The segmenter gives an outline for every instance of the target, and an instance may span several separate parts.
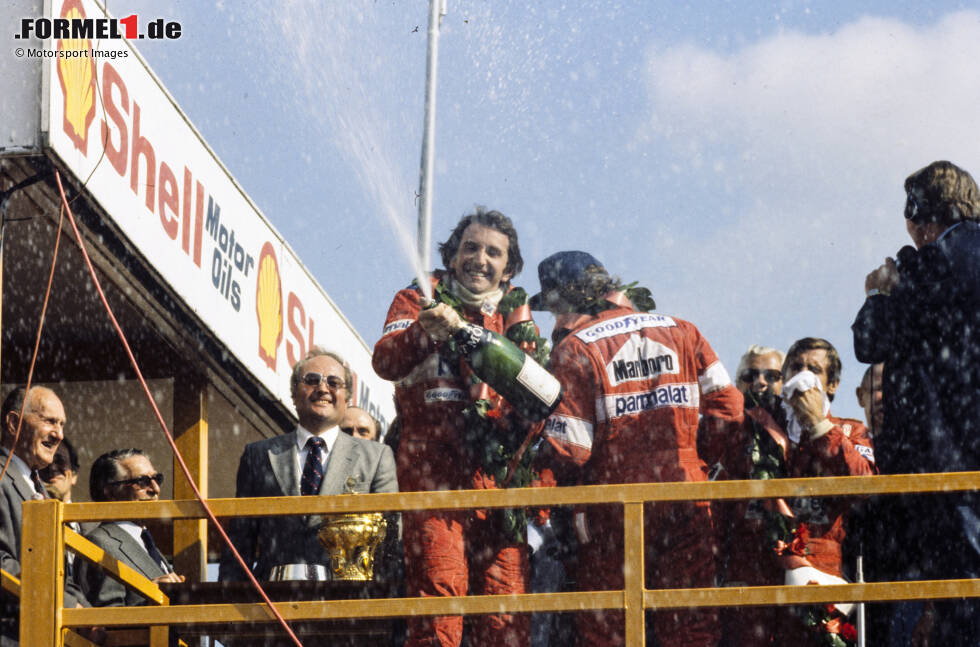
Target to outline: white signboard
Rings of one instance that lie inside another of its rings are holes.
[[[228,173],[141,58],[124,38],[98,38],[53,39],[54,52],[45,61],[48,71],[48,123],[43,126],[49,147],[79,179],[86,180],[87,191],[205,324],[264,385],[291,408],[288,377],[291,367],[313,343],[342,352],[356,375],[354,401],[388,424],[393,419],[392,386],[372,372],[368,348],[296,257]],[[53,0],[51,18],[106,18],[101,8],[91,0]],[[120,24],[117,33],[126,34],[130,25]]]

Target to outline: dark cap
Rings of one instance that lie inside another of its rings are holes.
[[[545,295],[557,290],[562,286],[584,279],[591,273],[587,270],[592,269],[592,274],[599,272],[603,274],[608,274],[602,264],[592,255],[582,251],[561,251],[548,257],[539,263],[538,270],[541,291],[530,298],[529,303],[532,310],[547,310]]]

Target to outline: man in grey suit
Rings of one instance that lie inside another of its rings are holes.
[[[90,496],[93,501],[156,501],[159,497],[163,475],[155,470],[148,457],[140,449],[120,449],[103,454],[93,464],[90,474]],[[108,521],[100,524],[85,536],[111,556],[155,582],[181,582],[185,579],[176,573],[158,549],[152,537],[145,528],[131,521]],[[92,606],[139,606],[147,604],[147,600],[133,589],[125,586],[111,577],[100,567],[86,560],[78,560],[77,580]]]
[[[388,446],[339,433],[339,425],[351,396],[353,378],[342,357],[315,346],[292,370],[291,391],[299,422],[298,427],[288,433],[249,444],[243,452],[238,470],[236,497],[265,497],[398,491],[393,453]],[[321,518],[315,515],[303,517],[234,518],[229,524],[229,536],[258,580],[283,579],[329,579],[328,556],[316,537]],[[219,572],[219,581],[242,581],[247,577],[228,549],[223,552]]]
[[[33,387],[28,394],[23,387],[17,387],[7,395],[0,410],[0,436],[0,469],[9,462],[0,485],[0,568],[15,576],[20,577],[22,506],[24,501],[47,498],[37,472],[51,463],[62,439],[66,418],[64,407],[56,394],[46,387]],[[16,646],[19,642],[19,603],[4,597],[0,602],[0,647]],[[68,607],[85,606],[84,597],[70,577],[65,580],[64,606]]]

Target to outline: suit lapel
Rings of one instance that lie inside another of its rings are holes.
[[[6,476],[10,478],[14,488],[18,494],[24,501],[33,500],[36,493],[32,484],[28,484],[14,465],[11,458],[11,463],[8,468]],[[0,469],[6,461],[9,452],[5,448],[0,450]]]
[[[274,438],[268,450],[268,457],[272,469],[283,495],[290,496],[300,496],[299,481],[297,467],[296,432],[294,431]]]
[[[119,552],[126,557],[132,567],[146,577],[150,579],[164,574],[162,568],[151,559],[144,546],[135,540],[121,528],[114,524],[108,524],[105,530],[111,539],[117,543]]]
[[[354,441],[345,433],[339,432],[329,456],[323,480],[319,491],[320,495],[340,494],[345,492],[345,479],[350,475],[355,456],[354,451]]]

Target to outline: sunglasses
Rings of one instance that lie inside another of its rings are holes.
[[[346,388],[346,383],[344,379],[333,375],[324,375],[314,372],[308,372],[300,379],[303,383],[309,386],[315,387],[325,382],[330,389],[336,391]]]
[[[125,485],[123,486],[137,485],[142,488],[150,488],[151,482],[155,482],[159,486],[163,485],[164,478],[164,474],[160,473],[149,476],[145,475],[135,478],[109,482],[109,485]]]
[[[758,369],[745,369],[739,376],[739,380],[748,383],[753,382],[761,375],[768,384],[773,384],[782,380],[782,374],[780,371],[773,369],[762,370]]]

